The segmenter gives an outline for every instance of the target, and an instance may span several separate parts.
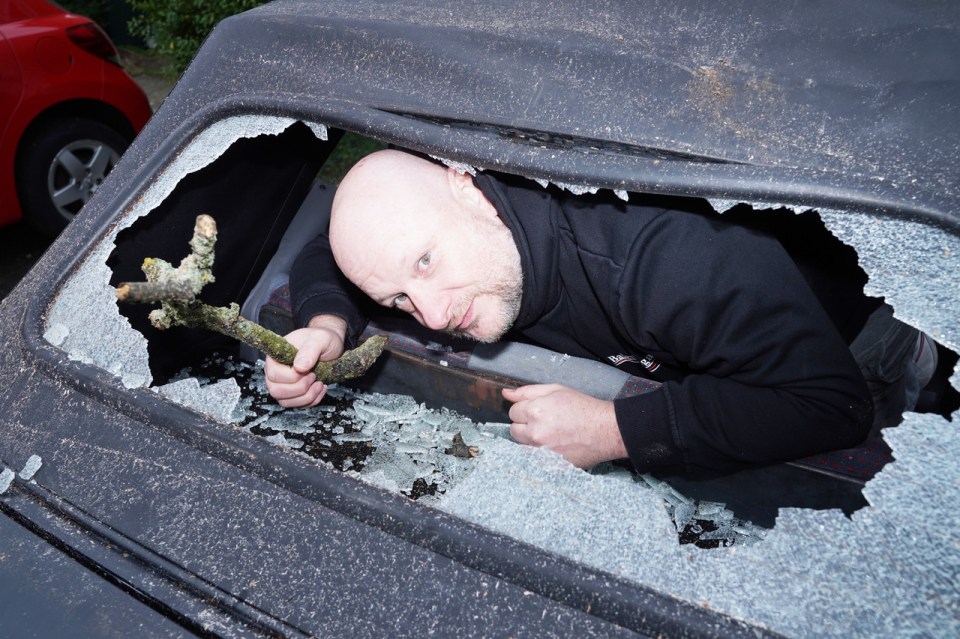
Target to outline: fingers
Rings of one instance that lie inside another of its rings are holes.
[[[274,389],[290,389],[285,392],[281,392],[281,398],[289,398],[295,390],[304,391],[316,380],[316,375],[311,372],[305,374],[297,372],[291,366],[286,366],[268,358],[264,368],[267,387],[275,397]]]
[[[514,402],[509,411],[511,422],[510,435],[518,443],[549,448],[558,453],[578,467],[588,467],[600,462],[627,456],[626,448],[620,433],[613,402],[598,399],[561,385],[534,385],[503,391],[504,398]]]
[[[512,420],[510,427],[510,436],[516,443],[538,446],[543,444],[536,439],[537,432],[536,428],[526,423],[522,423]]]
[[[314,367],[320,359],[320,356],[323,350],[323,346],[318,339],[307,339],[299,348],[292,365],[292,369],[297,372],[303,374],[309,373]]]
[[[327,390],[327,386],[321,381],[317,379],[315,373],[300,374],[292,368],[278,363],[268,358],[265,368],[265,382],[270,395],[282,406],[286,408],[298,408],[314,406],[321,401]]]
[[[281,406],[288,408],[300,408],[318,405],[328,388],[312,371],[318,361],[333,359],[342,354],[343,348],[342,338],[333,331],[323,327],[299,329],[288,334],[285,338],[298,349],[294,362],[291,366],[286,366],[268,357],[264,366],[267,390]]]
[[[299,372],[292,367],[277,362],[268,356],[264,366],[264,371],[268,386],[272,382],[275,384],[292,384],[300,381],[307,375],[312,375],[315,377],[312,372],[304,373]]]
[[[529,400],[524,400],[513,404],[508,411],[508,416],[513,424],[527,424],[537,419],[536,407],[530,405]]]
[[[265,365],[265,380],[267,388],[270,394],[281,406],[289,408],[297,408],[316,405],[325,394],[327,387],[322,381],[317,380],[315,373],[300,374],[292,368],[268,359]]]
[[[515,389],[504,388],[502,392],[504,398],[513,403],[509,411],[509,417],[513,423],[528,423],[535,422],[542,418],[545,405],[537,401],[566,388],[560,384],[535,384],[523,386]]]
[[[303,392],[295,395],[289,398],[281,398],[274,395],[276,402],[285,408],[303,408],[316,406],[321,402],[327,391],[328,387],[323,382],[315,381]]]
[[[565,387],[558,384],[531,384],[512,389],[508,388],[504,388],[502,392],[504,398],[511,402],[520,402],[546,396]]]
[[[292,367],[296,371],[302,374],[308,374],[321,359],[332,359],[338,356],[342,351],[343,345],[336,335],[330,331],[322,328],[307,328],[295,330],[284,337],[298,349]]]

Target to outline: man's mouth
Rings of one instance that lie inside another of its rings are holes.
[[[473,302],[472,300],[466,311],[462,317],[460,322],[454,329],[455,332],[466,333],[467,329],[475,319],[474,316]]]

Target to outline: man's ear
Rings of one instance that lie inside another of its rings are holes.
[[[452,168],[448,167],[447,172],[448,182],[455,198],[475,211],[498,217],[498,214],[496,210],[483,193],[475,184],[471,175],[467,173],[462,173]]]

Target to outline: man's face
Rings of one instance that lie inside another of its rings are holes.
[[[361,234],[352,233],[349,242],[339,238],[335,251],[338,263],[348,278],[378,303],[408,312],[421,324],[432,329],[487,342],[497,341],[511,327],[518,314],[522,290],[522,276],[519,254],[511,233],[497,217],[484,216],[456,208],[406,206],[395,202],[388,215],[382,215]]]
[[[399,270],[390,273],[385,262],[380,281],[389,292],[383,302],[410,313],[422,324],[430,328],[490,343],[501,338],[512,325],[518,314],[522,290],[522,278],[518,254],[511,233],[503,225],[497,226],[486,220],[473,219],[469,224],[457,226],[445,225],[431,233],[422,233],[406,246],[396,245]]]

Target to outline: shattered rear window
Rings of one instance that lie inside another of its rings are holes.
[[[295,123],[287,117],[241,116],[224,120],[202,132],[157,176],[151,186],[67,280],[47,316],[45,338],[75,360],[112,372],[128,388],[152,388],[166,397],[239,429],[381,487],[417,498],[424,508],[436,508],[589,566],[790,636],[870,637],[895,635],[946,636],[960,634],[960,549],[957,542],[960,441],[955,411],[952,422],[939,415],[908,413],[901,425],[883,433],[895,457],[862,490],[868,505],[847,516],[841,510],[781,509],[771,530],[738,519],[721,501],[695,500],[657,479],[608,466],[585,473],[549,451],[516,445],[508,439],[505,424],[476,422],[450,411],[428,409],[411,398],[338,390],[336,424],[329,406],[307,411],[278,411],[265,399],[257,365],[222,363],[229,374],[221,380],[189,372],[156,385],[149,364],[147,340],[118,312],[108,260],[118,233],[157,207],[185,176],[201,170],[241,139],[278,134]],[[855,249],[868,278],[867,294],[885,297],[902,320],[921,329],[952,351],[960,350],[960,286],[960,237],[920,222],[837,211],[819,211],[828,230]],[[684,531],[712,544],[678,543]],[[591,186],[559,185],[574,192],[590,192]],[[327,135],[323,125],[307,124],[319,138]],[[466,456],[446,453],[457,445],[467,447]],[[337,457],[321,453],[339,447],[348,452]],[[461,170],[483,170],[451,162]],[[960,387],[956,370],[950,384]]]

